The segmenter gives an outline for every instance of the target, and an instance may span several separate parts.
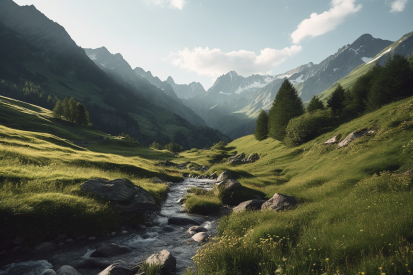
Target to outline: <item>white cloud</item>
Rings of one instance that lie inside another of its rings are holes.
[[[391,3],[391,11],[389,12],[396,12],[394,13],[401,12],[404,10],[407,3],[407,0],[396,0]]]
[[[167,7],[182,10],[184,5],[186,4],[186,1],[184,0],[145,0],[147,3],[162,7]]]
[[[201,47],[196,48],[192,51],[187,48],[170,54],[164,61],[168,61],[177,67],[198,73],[198,75],[205,75],[214,78],[233,70],[242,75],[247,76],[253,74],[264,74],[269,73],[275,67],[281,63],[287,58],[301,51],[301,46],[294,45],[280,50],[266,48],[262,50],[259,55],[253,52],[244,50],[234,51],[226,53],[218,49],[201,48]]]
[[[360,5],[355,6],[354,2],[357,0],[332,0],[330,10],[324,12],[320,14],[312,13],[309,18],[304,20],[299,24],[297,28],[291,35],[294,44],[298,44],[301,40],[308,36],[315,37],[326,33],[334,29],[345,20],[346,17],[359,11],[363,7]]]

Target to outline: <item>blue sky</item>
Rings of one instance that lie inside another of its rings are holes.
[[[200,81],[207,90],[218,76],[232,70],[244,76],[254,74],[279,74],[309,62],[318,63],[346,44],[350,44],[364,33],[370,33],[374,37],[395,41],[405,34],[413,30],[413,0],[319,0],[315,1],[301,0],[151,0],[123,0],[119,1],[103,0],[13,0],[20,5],[34,5],[49,18],[63,26],[79,46],[86,48],[96,48],[104,46],[112,53],[121,53],[133,68],[140,67],[165,80],[170,74],[178,84],[187,84],[193,81]]]

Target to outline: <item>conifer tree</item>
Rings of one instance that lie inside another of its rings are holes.
[[[290,119],[302,115],[304,112],[303,103],[296,90],[290,82],[286,78],[282,84],[276,96],[268,115],[268,136],[269,136],[280,141],[284,139],[285,134],[285,130],[287,126]]]
[[[59,100],[58,100],[55,105],[55,106],[53,110],[53,117],[55,118],[59,118],[60,120],[63,114],[62,102]]]
[[[339,84],[335,90],[333,92],[327,101],[327,107],[331,108],[334,114],[336,114],[336,115],[340,114],[344,106],[343,101],[344,103],[345,97],[345,92],[341,85]]]
[[[69,100],[67,97],[63,100],[62,105],[63,116],[67,119],[65,120],[70,120],[70,111],[69,104]]]
[[[383,105],[391,102],[397,100],[413,95],[413,76],[410,67],[410,65],[406,58],[400,55],[396,54],[388,59],[384,68],[374,81],[368,95],[368,109],[372,111],[379,108]]]
[[[89,123],[88,115],[86,110],[83,104],[79,102],[78,102],[76,106],[77,111],[76,112],[76,117],[75,119],[77,124],[84,125],[82,126],[87,126]]]
[[[256,126],[254,134],[255,138],[260,141],[266,139],[268,136],[268,116],[266,112],[267,111],[261,110],[256,122]]]
[[[77,114],[77,103],[73,97],[71,97],[68,103],[69,105],[69,121],[74,122],[76,120]]]
[[[322,101],[316,96],[314,95],[312,99],[310,101],[306,108],[307,112],[311,113],[312,112],[317,111],[315,110],[320,110],[324,109],[324,105]]]

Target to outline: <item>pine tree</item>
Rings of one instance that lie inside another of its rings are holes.
[[[58,100],[55,105],[54,109],[53,110],[53,117],[55,118],[59,118],[60,120],[63,113],[62,102],[59,100]]]
[[[77,108],[76,115],[76,119],[75,117],[76,123],[77,123],[81,125],[86,126],[89,124],[89,120],[88,117],[87,112],[83,104],[79,102],[78,101],[76,108]]]
[[[341,85],[339,84],[335,90],[333,92],[327,101],[327,107],[331,108],[334,114],[336,115],[340,114],[344,106],[343,101],[344,103],[345,97],[345,92]]]
[[[410,67],[410,65],[406,58],[400,55],[396,54],[388,59],[384,68],[376,78],[368,94],[368,109],[371,111],[379,108],[385,104],[413,95],[413,76]]]
[[[307,112],[311,113],[317,110],[323,110],[325,108],[323,103],[318,97],[314,95],[312,99],[310,101],[306,108]]]
[[[69,105],[69,121],[74,122],[76,120],[77,114],[77,103],[73,97],[71,97],[68,103]]]
[[[282,84],[276,96],[268,115],[268,135],[273,138],[281,141],[284,139],[286,126],[287,126],[290,119],[302,115],[304,112],[303,103],[296,90],[290,82],[286,78]]]
[[[268,136],[268,116],[266,112],[267,111],[262,110],[261,111],[257,119],[256,124],[254,135],[256,139],[260,141],[266,139]]]
[[[69,100],[67,97],[63,100],[62,105],[63,116],[67,119],[65,120],[70,120],[70,111],[69,104]]]

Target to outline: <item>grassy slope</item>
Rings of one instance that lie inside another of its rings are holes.
[[[251,135],[235,140],[227,146],[227,153],[232,154],[243,152],[247,154],[255,152],[261,156],[256,163],[234,166],[224,163],[216,163],[208,172],[228,170],[235,172],[243,186],[263,192],[269,198],[278,193],[295,196],[300,204],[295,210],[278,213],[268,212],[253,212],[233,215],[220,221],[221,237],[200,250],[195,259],[200,274],[206,274],[220,271],[224,274],[238,274],[242,272],[254,274],[273,274],[276,269],[281,268],[288,274],[333,274],[381,274],[406,274],[409,270],[413,271],[413,207],[412,176],[398,176],[403,172],[413,168],[413,98],[385,106],[374,112],[337,127],[333,132],[326,133],[307,143],[295,148],[287,148],[280,142],[270,139],[259,142]],[[344,136],[362,127],[376,130],[373,135],[362,138],[339,150],[336,146],[326,146],[321,144],[334,135],[340,133]],[[202,165],[212,159],[210,151],[185,152],[186,160],[195,160]]]
[[[37,242],[55,236],[60,233],[67,233],[75,236],[97,234],[101,234],[122,223],[129,222],[119,218],[108,205],[80,193],[79,185],[89,179],[99,177],[111,179],[120,178],[127,178],[146,189],[159,201],[166,195],[168,188],[165,184],[152,184],[149,179],[156,176],[175,181],[180,180],[180,175],[174,171],[167,171],[154,165],[157,160],[171,159],[173,155],[165,151],[150,150],[137,143],[114,137],[67,122],[51,118],[51,112],[40,107],[0,96],[0,214],[1,220],[0,235],[24,236],[30,242]],[[88,142],[88,148],[78,147],[79,142]]]

